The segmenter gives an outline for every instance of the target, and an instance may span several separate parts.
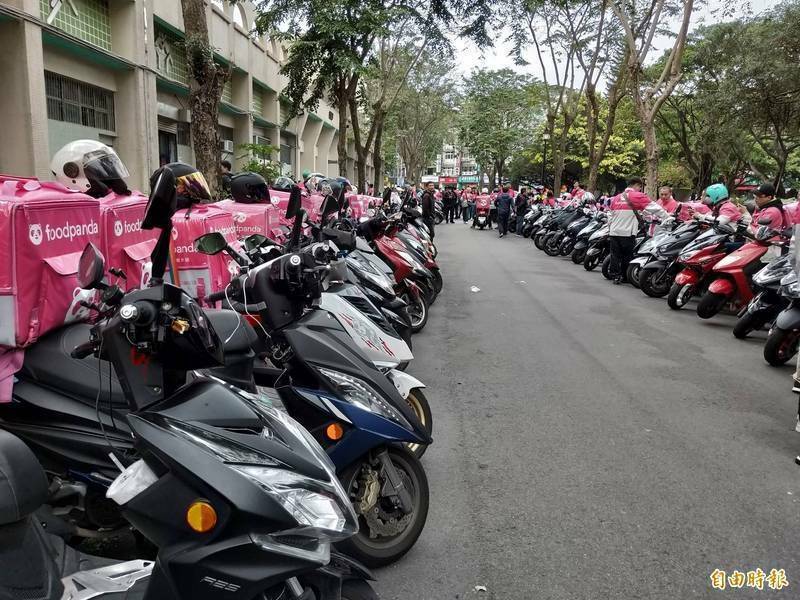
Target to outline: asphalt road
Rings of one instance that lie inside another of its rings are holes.
[[[792,368],[771,369],[761,358],[764,333],[744,342],[732,337],[733,316],[699,321],[692,305],[677,313],[629,286],[613,286],[599,274],[537,251],[530,241],[514,236],[498,239],[495,231],[476,231],[460,223],[436,227],[445,288],[433,308],[427,329],[414,339],[415,360],[409,372],[426,382],[434,413],[434,444],[423,459],[431,486],[431,510],[421,539],[401,562],[378,572],[378,588],[384,600],[434,600],[480,598],[484,600],[758,598],[800,598],[798,515],[800,511],[800,469],[792,460],[800,450],[800,435],[793,431],[798,400],[790,393]],[[784,569],[790,586],[782,591],[744,589],[712,591],[709,575],[715,570]]]

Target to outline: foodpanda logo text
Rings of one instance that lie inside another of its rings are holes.
[[[237,229],[235,225],[231,225],[231,226],[212,228],[211,232],[217,232],[222,234],[225,236],[235,235],[237,233]]]
[[[92,220],[89,223],[71,224],[67,221],[63,226],[57,227],[52,227],[48,224],[45,225],[44,233],[47,241],[66,240],[71,241],[78,237],[97,235],[99,230],[97,223]]]
[[[117,220],[114,224],[114,233],[116,237],[120,237],[124,234],[128,234],[137,232],[141,230],[141,220],[137,220],[132,222],[127,221],[123,221]]]
[[[93,220],[88,223],[72,224],[68,221],[63,225],[54,227],[49,224],[45,224],[44,230],[40,224],[33,224],[29,225],[29,238],[32,243],[37,246],[44,241],[50,242],[60,240],[67,240],[71,241],[76,238],[88,236],[97,235],[99,230],[97,223]]]

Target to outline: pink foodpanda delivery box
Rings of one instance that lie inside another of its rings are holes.
[[[278,211],[271,203],[238,203],[230,199],[218,202],[214,205],[229,213],[234,223],[237,238],[240,240],[254,234],[260,234],[273,239],[273,230],[279,226]]]
[[[233,247],[238,248],[236,225],[230,212],[213,204],[204,204],[177,211],[172,219],[173,224],[171,250],[173,272],[172,276],[173,282],[181,287],[193,297],[197,298],[201,305],[205,305],[203,300],[207,295],[224,289],[238,271],[237,265],[225,252],[212,256],[202,254],[195,251],[194,241],[203,234],[219,231]]]
[[[30,345],[46,333],[65,324],[90,318],[91,312],[80,304],[82,300],[93,301],[96,291],[80,289],[77,282],[78,260],[87,243],[92,242],[100,248],[100,206],[97,200],[79,192],[72,191],[59,183],[0,176],[0,347],[22,348]]]
[[[149,197],[135,190],[130,195],[120,195],[113,192],[100,200],[101,230],[101,249],[106,261],[106,266],[122,269],[126,276],[126,280],[122,280],[117,283],[126,291],[146,287],[151,276],[152,266],[150,257],[158,237],[159,230],[141,230],[141,224]]]

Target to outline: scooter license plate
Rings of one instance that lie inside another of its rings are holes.
[[[770,263],[775,259],[781,256],[781,251],[780,247],[776,246],[770,246],[765,253],[761,258],[761,263]]]

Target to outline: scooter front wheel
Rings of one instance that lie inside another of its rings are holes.
[[[410,391],[406,401],[417,416],[429,435],[432,435],[433,427],[433,415],[428,400],[421,389],[415,388]],[[421,458],[425,453],[428,447],[426,444],[416,444],[406,443],[405,447],[414,454],[417,458]]]
[[[345,490],[349,495],[359,517],[359,533],[338,543],[338,548],[344,553],[351,556],[370,568],[385,566],[398,560],[412,548],[424,528],[429,508],[429,486],[426,474],[419,459],[405,448],[391,447],[386,450],[390,462],[411,497],[411,509],[406,515],[395,505],[394,498],[382,494],[387,487],[387,477],[379,459],[367,455],[345,470],[340,479]]]
[[[763,351],[765,360],[772,366],[779,366],[783,365],[791,359],[798,351],[798,347],[800,344],[800,331],[783,329],[776,326],[771,330]]]
[[[671,279],[665,271],[665,269],[646,269],[644,272],[640,271],[639,276],[639,288],[647,295],[654,298],[662,298],[668,294],[671,287]]]
[[[426,325],[428,320],[429,306],[427,301],[421,293],[418,298],[407,298],[408,305],[408,311],[411,318],[411,328],[414,333],[419,333]]]
[[[634,263],[630,263],[627,268],[626,273],[626,279],[633,287],[640,288],[640,283],[641,265]]]
[[[674,310],[679,310],[685,306],[694,295],[695,288],[692,284],[680,285],[674,282],[670,289],[667,299],[668,307]]]
[[[543,250],[544,249],[544,245],[546,238],[545,234],[541,234],[541,235],[538,234],[534,236],[534,244],[539,250]]]
[[[601,269],[602,274],[605,279],[610,280],[615,277],[611,271],[611,257],[612,256],[608,255],[604,258]]]
[[[599,253],[591,255],[587,254],[586,255],[583,262],[584,269],[588,271],[592,271],[600,264],[601,256]]]
[[[756,312],[750,312],[748,311],[738,319],[733,329],[733,335],[738,339],[744,339],[752,332],[761,328],[766,323],[764,316]]]
[[[726,304],[728,297],[725,295],[707,291],[701,298],[697,307],[697,314],[700,318],[705,319],[711,318],[720,312]]]
[[[546,240],[544,246],[544,250],[547,255],[553,257],[558,256],[560,251],[560,242],[556,240],[556,236],[552,236]]]
[[[580,249],[573,249],[571,256],[571,259],[574,264],[582,264],[584,261],[586,255],[586,251],[585,247]]]

